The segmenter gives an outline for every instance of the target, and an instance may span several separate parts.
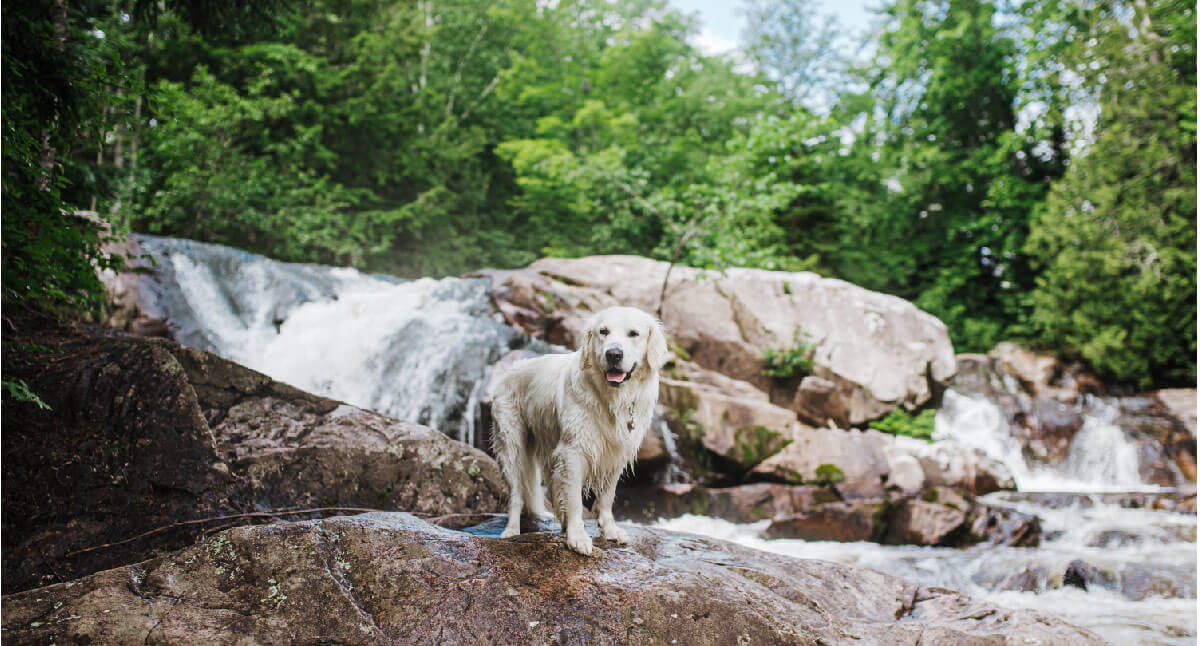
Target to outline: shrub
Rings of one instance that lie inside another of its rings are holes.
[[[803,340],[804,335],[798,330],[794,336],[794,343],[793,347],[778,351],[771,349],[763,350],[763,357],[767,365],[763,370],[763,374],[776,378],[789,378],[811,374],[813,366],[812,356],[815,351],[815,345]]]
[[[870,422],[868,426],[880,431],[896,435],[902,435],[921,439],[930,440],[934,429],[935,410],[931,409],[924,410],[914,416],[901,409],[896,409],[883,418]]]

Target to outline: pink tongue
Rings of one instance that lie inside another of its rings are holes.
[[[613,371],[611,370],[606,372],[606,377],[608,382],[612,382],[617,383],[621,382],[626,377],[626,373],[622,371]]]

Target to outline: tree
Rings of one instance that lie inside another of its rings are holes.
[[[143,36],[161,11],[177,11],[193,20],[204,34],[270,33],[281,3],[275,1],[245,5],[202,0],[110,2],[96,1],[47,0],[6,5],[3,26],[3,133],[2,248],[3,304],[65,314],[97,309],[102,301],[96,270],[120,264],[102,251],[101,244],[108,226],[74,215],[80,209],[105,205],[130,183],[120,148],[123,136],[133,124],[144,88],[144,68],[131,58],[132,41]]]
[[[498,90],[534,127],[501,143],[496,151],[513,166],[521,191],[511,202],[543,254],[632,253],[670,257],[678,241],[697,223],[727,226],[736,210],[717,205],[714,173],[725,172],[715,160],[730,154],[726,143],[748,129],[755,116],[780,105],[779,96],[758,86],[761,79],[737,73],[728,62],[702,56],[686,43],[689,25],[659,2],[620,3],[586,0],[561,3],[544,11],[538,34],[524,38],[534,45],[519,55]],[[690,236],[695,244],[714,238]],[[546,60],[561,61],[562,65],[545,65]]]
[[[114,75],[102,43],[89,29],[86,13],[62,1],[27,3],[6,7],[3,25],[3,188],[2,217],[3,304],[55,311],[96,308],[101,292],[94,268],[113,264],[100,249],[100,229],[73,214],[86,197],[86,187],[70,184],[67,171],[72,150],[101,119],[101,98]]]
[[[1053,189],[1044,207],[1036,210],[1027,247],[1041,273],[1032,294],[1034,331],[1041,342],[1087,360],[1099,373],[1145,387],[1155,384],[1196,384],[1196,26],[1194,6],[1186,2],[1131,3],[1097,2],[1064,61],[1094,94],[1099,113],[1094,126],[1094,138]]]
[[[747,26],[742,38],[746,53],[759,69],[776,83],[780,92],[794,101],[811,109],[828,110],[853,81],[843,49],[848,46],[844,33],[833,16],[820,16],[811,0],[744,0]]]
[[[1042,199],[1062,160],[1038,158],[1038,140],[1017,131],[1020,88],[1017,42],[998,25],[995,6],[978,0],[902,0],[888,10],[889,20],[881,37],[871,81],[880,163],[890,170],[889,189],[855,226],[884,247],[873,247],[887,273],[863,282],[906,297],[946,322],[958,349],[985,350],[1017,331],[1023,318],[1022,295],[1033,283],[1024,252],[1029,210]]]
[[[146,164],[153,169],[135,207],[135,228],[247,247],[284,259],[346,264],[405,275],[457,273],[487,263],[512,264],[512,236],[503,204],[507,179],[491,149],[505,123],[494,91],[511,52],[515,25],[528,19],[526,3],[430,2],[407,5],[379,2],[319,3],[287,21],[277,39],[217,48],[204,45],[203,64],[181,79],[164,79],[152,87],[160,119],[147,129]]]

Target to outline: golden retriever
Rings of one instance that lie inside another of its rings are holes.
[[[568,354],[547,355],[517,362],[495,382],[492,393],[494,423],[493,448],[510,489],[509,516],[501,538],[519,535],[521,510],[547,516],[543,495],[543,481],[547,484],[556,519],[561,523],[569,548],[583,555],[592,554],[592,541],[584,529],[582,494],[594,491],[599,525],[604,538],[627,544],[628,536],[616,523],[611,512],[617,483],[624,469],[632,463],[650,423],[658,392],[659,371],[667,357],[667,344],[661,324],[649,314],[635,308],[613,307],[595,314],[586,324],[578,351]]]

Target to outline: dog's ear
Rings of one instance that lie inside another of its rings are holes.
[[[654,319],[651,323],[647,340],[646,360],[648,364],[656,370],[661,369],[668,359],[668,349],[666,335],[660,320]]]
[[[581,370],[586,371],[592,369],[592,353],[591,348],[593,335],[592,326],[589,324],[586,329],[583,337],[578,347],[580,354],[580,364]]]

